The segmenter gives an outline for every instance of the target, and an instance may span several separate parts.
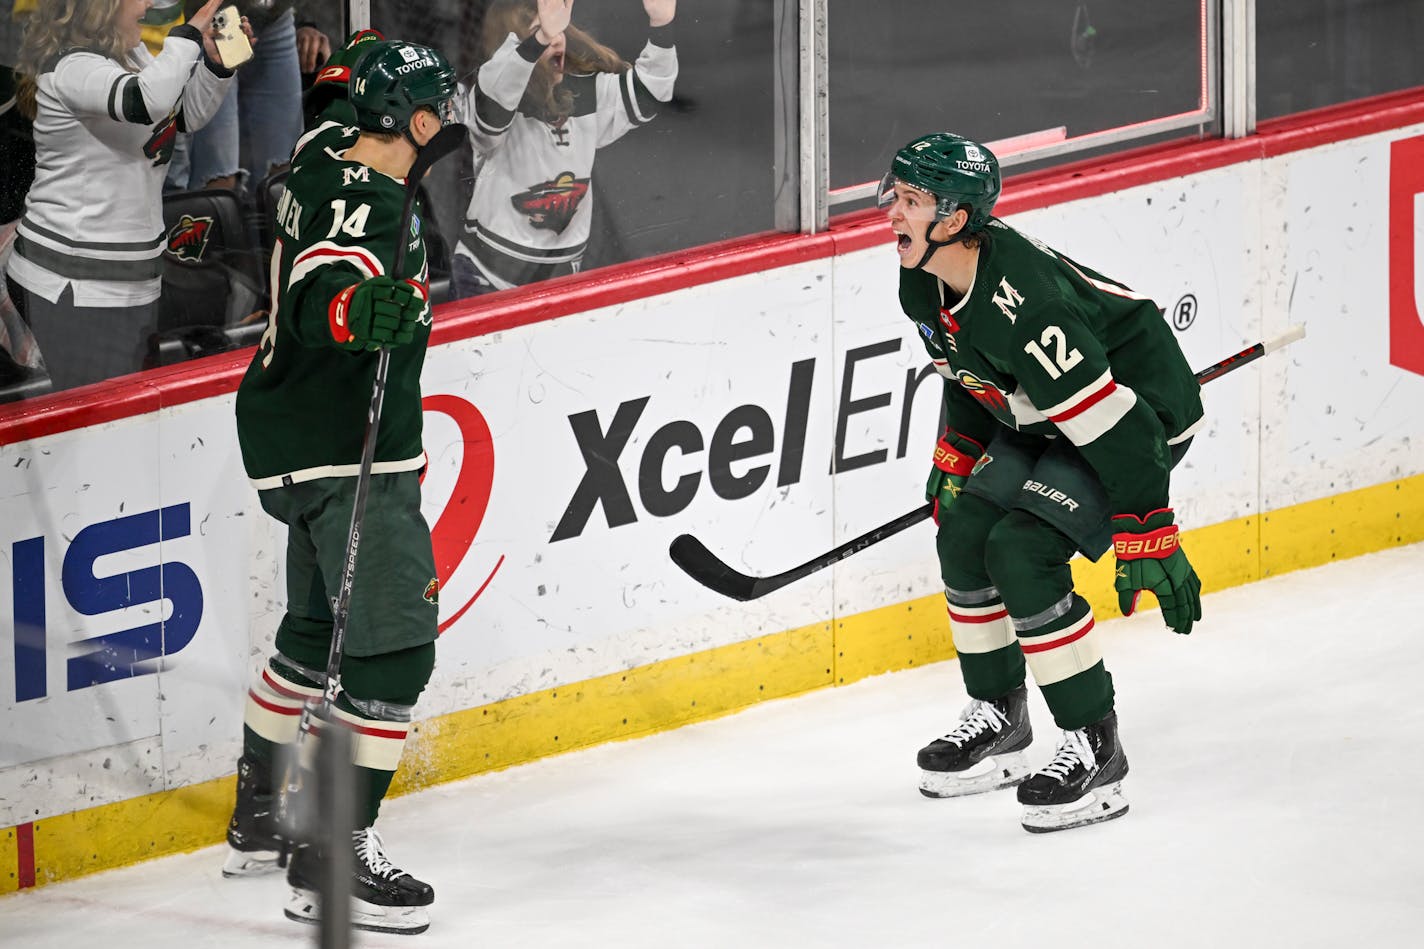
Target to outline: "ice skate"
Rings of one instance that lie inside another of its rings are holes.
[[[963,711],[960,723],[948,733],[920,750],[916,758],[921,771],[919,788],[923,795],[934,798],[954,797],[990,791],[1020,783],[1029,771],[1023,752],[1032,742],[1032,731],[1027,709],[1027,687],[1022,685],[993,701],[973,700]]]
[[[1031,833],[1042,833],[1084,826],[1120,817],[1127,812],[1129,806],[1121,794],[1121,781],[1128,771],[1128,762],[1119,742],[1116,713],[1112,712],[1102,720],[1079,730],[1064,732],[1063,740],[1051,762],[1024,781],[1018,788],[1018,801],[1025,806],[1021,825]]]
[[[352,927],[369,931],[402,934],[418,934],[429,927],[429,916],[425,908],[434,902],[433,888],[393,865],[386,854],[381,839],[371,827],[352,833],[355,857],[351,907]],[[320,923],[319,867],[321,856],[315,848],[303,845],[292,856],[287,877],[293,893],[285,911],[286,917],[300,922]]]
[[[238,762],[236,803],[227,831],[229,851],[222,869],[223,877],[255,876],[272,872],[278,868],[283,841],[276,831],[275,802],[269,769],[245,754]]]

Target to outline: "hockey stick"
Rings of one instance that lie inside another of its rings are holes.
[[[1204,384],[1211,381],[1263,356],[1278,350],[1304,337],[1306,333],[1305,326],[1295,326],[1286,332],[1269,340],[1260,342],[1213,365],[1194,374],[1199,384]]]
[[[932,503],[926,503],[858,537],[790,570],[764,577],[749,576],[733,569],[714,554],[699,539],[687,534],[679,535],[670,543],[669,554],[674,563],[697,582],[731,599],[746,601],[761,597],[849,557],[930,517],[933,509]],[[1203,385],[1305,336],[1304,326],[1295,326],[1285,333],[1247,348],[1195,374],[1197,381]]]
[[[308,815],[297,812],[296,801],[306,778],[299,749],[306,736],[316,730],[315,721],[329,722],[336,700],[344,639],[348,623],[363,521],[368,498],[390,360],[390,347],[382,346],[379,351],[368,411],[340,584],[332,603],[333,623],[321,703],[315,709],[310,702],[303,704],[293,755],[280,807],[280,822],[291,832],[311,826]],[[459,148],[465,141],[467,130],[464,125],[446,125],[419,151],[406,177],[404,199],[391,275],[399,275],[404,265],[415,200],[422,180],[434,163]]]

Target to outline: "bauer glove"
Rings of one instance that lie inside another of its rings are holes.
[[[938,525],[941,513],[959,494],[984,450],[983,446],[974,440],[947,428],[936,444],[932,469],[926,485],[925,499],[934,503],[933,514],[934,520]]]
[[[1116,558],[1115,585],[1122,614],[1132,615],[1143,590],[1150,590],[1157,597],[1165,624],[1180,634],[1189,634],[1194,621],[1201,620],[1200,581],[1179,544],[1179,535],[1171,509],[1165,508],[1150,512],[1145,519],[1129,513],[1112,517],[1114,551]]]
[[[413,341],[415,327],[425,310],[426,302],[412,284],[385,276],[376,276],[348,287],[333,299],[328,309],[329,324],[332,336],[338,346],[351,350],[373,350],[407,344]]]

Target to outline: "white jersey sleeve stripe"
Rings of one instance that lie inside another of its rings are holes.
[[[1047,416],[1034,405],[1022,388],[1016,388],[1013,392],[1008,394],[1007,399],[1008,406],[1014,418],[1016,425],[1020,428],[1047,420]]]
[[[1047,417],[1056,422],[1062,417],[1071,417],[1080,406],[1085,407],[1106,395],[1115,384],[1110,371],[1105,371],[1101,375],[1066,399],[1042,410]]]
[[[287,283],[289,288],[319,267],[341,262],[351,264],[365,277],[374,277],[383,274],[384,270],[378,258],[363,248],[342,246],[330,241],[321,241],[308,248],[294,259]]]
[[[137,82],[136,77],[121,77],[115,79],[110,88],[107,104],[107,110],[110,118],[114,121],[122,121],[119,106],[119,100],[122,88],[129,82]]]
[[[1075,446],[1083,446],[1091,443],[1115,426],[1136,404],[1137,398],[1134,391],[1124,386],[1118,386],[1109,379],[1109,385],[1097,391],[1092,398],[1081,401],[1073,408],[1062,414],[1055,416],[1050,415],[1050,419]]]

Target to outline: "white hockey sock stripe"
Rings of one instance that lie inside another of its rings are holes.
[[[323,692],[319,689],[293,682],[275,672],[269,666],[264,668],[258,680],[249,690],[244,717],[244,723],[262,738],[281,744],[290,743],[296,739],[303,703],[319,701]]]
[[[334,712],[336,718],[353,731],[354,765],[374,770],[393,772],[397,769],[410,726],[408,722],[396,722],[371,719],[336,708]]]
[[[1007,647],[1015,641],[1015,631],[1002,600],[985,605],[967,606],[948,603],[947,607],[951,625],[951,634],[956,652],[973,654],[990,652]]]
[[[1020,633],[1020,644],[1035,681],[1040,687],[1067,679],[1096,665],[1102,658],[1100,646],[1094,627],[1093,613],[1089,613],[1068,627],[1040,637],[1025,637]]]

